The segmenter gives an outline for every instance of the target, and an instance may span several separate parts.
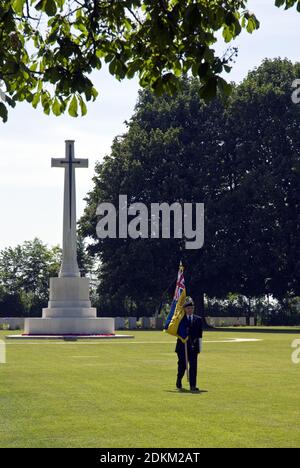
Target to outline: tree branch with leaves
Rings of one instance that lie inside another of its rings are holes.
[[[138,76],[140,85],[159,95],[165,92],[172,94],[179,90],[182,75],[189,74],[200,77],[202,83],[201,96],[208,101],[219,91],[222,95],[228,95],[232,87],[221,77],[222,71],[230,72],[233,57],[231,52],[219,57],[214,48],[218,32],[222,32],[225,42],[229,43],[239,35],[243,29],[251,33],[260,26],[256,16],[247,10],[247,0],[142,0],[116,0],[112,1],[98,0],[2,0],[0,7],[0,78],[5,99],[0,102],[0,116],[7,121],[7,106],[14,107],[17,102],[26,101],[36,107],[40,104],[46,114],[52,113],[58,116],[67,110],[72,117],[87,114],[86,102],[96,99],[98,93],[89,77],[93,70],[100,70],[104,62],[108,65],[110,73],[118,80]],[[300,0],[276,0],[275,5],[289,8],[296,3],[299,11]]]

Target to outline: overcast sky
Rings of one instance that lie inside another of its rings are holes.
[[[75,139],[75,156],[89,158],[89,169],[76,170],[77,184],[77,219],[82,214],[85,204],[83,200],[87,192],[92,189],[92,178],[96,161],[102,159],[105,154],[109,153],[113,138],[125,131],[124,121],[130,119],[137,98],[138,86],[137,81],[129,80],[119,83],[104,69],[94,75],[95,85],[99,92],[99,96],[95,103],[89,104],[87,116],[75,119],[68,116],[45,116],[41,110],[35,110],[28,104],[19,103],[9,114],[9,121],[5,124],[0,124],[0,248],[12,246],[37,237],[50,245],[60,244],[62,235],[62,218],[63,170],[51,167],[51,157],[64,157],[64,139]],[[232,80],[238,82],[244,78],[249,70],[259,65],[264,58],[286,57],[294,61],[300,61],[299,50],[300,14],[294,9],[287,11],[280,10],[274,6],[274,0],[249,0],[249,6],[257,15],[261,23],[260,30],[251,35],[244,32],[236,42],[239,49],[239,55],[231,75],[227,75]],[[225,45],[219,45],[218,50],[222,51]]]

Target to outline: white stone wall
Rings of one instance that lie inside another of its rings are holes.
[[[144,329],[149,329],[151,324],[150,323],[150,317],[142,317],[140,320],[141,324],[141,328]]]
[[[137,321],[136,317],[128,317],[128,329],[132,330],[137,328]]]
[[[208,324],[209,325],[217,327],[236,326],[246,326],[246,317],[206,317],[206,320]],[[250,326],[254,326],[255,324],[254,319],[252,316],[250,319]]]
[[[246,326],[246,317],[207,317],[206,320],[209,325],[217,327],[228,326]],[[19,329],[24,329],[24,317],[9,317],[7,318],[0,318],[0,329],[3,325],[9,327],[10,330]],[[162,329],[163,325],[163,321],[161,318],[149,317],[141,317],[141,327],[144,329]],[[115,317],[115,329],[120,330],[125,329],[125,317]],[[128,317],[128,323],[129,329],[136,329],[136,317]],[[254,319],[252,316],[250,319],[250,325],[254,327]]]
[[[246,317],[206,317],[206,320],[209,326],[221,327],[224,326],[224,327],[231,326],[246,326]],[[253,326],[254,324],[254,320],[252,317],[250,320],[250,325]]]
[[[9,317],[7,318],[0,318],[0,328],[2,328],[3,324],[5,327],[9,327],[10,330],[21,329],[25,328],[24,327],[24,318],[22,317]]]
[[[125,329],[125,318],[123,317],[116,317],[115,320],[115,328],[116,330],[120,330]]]
[[[152,329],[161,330],[163,330],[163,327],[164,319],[160,317],[151,317],[150,320],[150,325]]]

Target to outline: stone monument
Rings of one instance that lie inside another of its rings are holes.
[[[80,275],[77,260],[76,221],[76,203],[75,168],[88,168],[88,159],[76,159],[74,153],[74,140],[66,140],[65,145],[65,159],[52,159],[52,167],[64,168],[64,194],[63,217],[63,241],[62,262],[58,278],[50,278],[50,294],[48,307],[43,309],[41,318],[29,318],[25,319],[24,335],[114,335],[114,318],[97,318],[96,308],[91,307],[89,296],[89,279]]]

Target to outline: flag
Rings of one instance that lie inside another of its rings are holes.
[[[182,320],[185,315],[184,305],[186,297],[186,290],[184,276],[184,269],[182,263],[180,263],[177,279],[175,292],[170,311],[166,320],[164,327],[164,331],[174,336],[176,336],[184,343],[188,340],[188,336],[186,332],[186,328],[182,322]]]

